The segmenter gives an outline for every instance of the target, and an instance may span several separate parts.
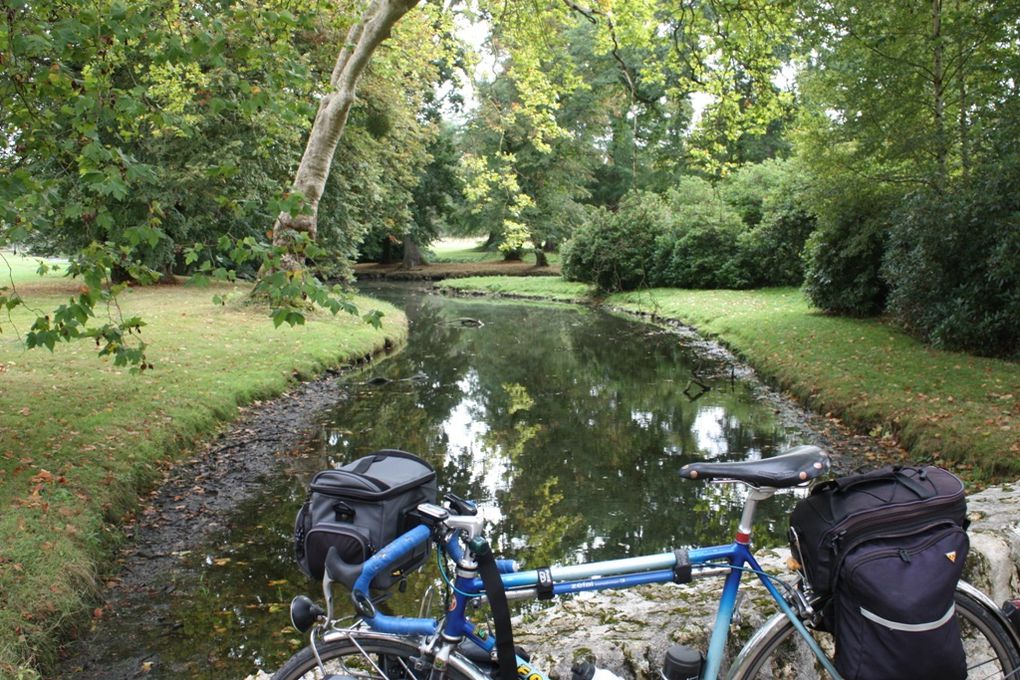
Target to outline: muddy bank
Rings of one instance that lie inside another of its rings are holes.
[[[160,486],[143,501],[137,513],[121,528],[127,541],[111,568],[102,600],[94,611],[91,630],[78,630],[78,640],[66,646],[54,675],[48,677],[108,680],[143,677],[161,661],[139,644],[136,655],[110,661],[108,650],[126,646],[120,634],[110,632],[124,627],[102,625],[104,621],[122,616],[129,620],[147,621],[163,627],[167,635],[179,635],[181,626],[166,600],[174,587],[162,577],[181,569],[182,559],[211,536],[224,530],[232,512],[247,500],[257,495],[268,476],[278,472],[284,459],[299,454],[315,427],[316,415],[348,398],[345,386],[350,372],[370,362],[364,361],[347,369],[330,371],[325,378],[306,383],[281,396],[243,408],[240,417],[194,456],[168,470]]]

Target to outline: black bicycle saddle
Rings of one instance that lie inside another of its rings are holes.
[[[829,454],[820,448],[812,445],[803,445],[791,449],[775,457],[752,461],[730,462],[697,462],[684,465],[680,472],[681,476],[688,479],[703,480],[720,479],[735,480],[758,486],[764,486],[780,488],[798,485],[828,473],[830,466]]]

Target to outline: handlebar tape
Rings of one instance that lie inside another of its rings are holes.
[[[356,580],[353,590],[358,593],[367,595],[371,583],[376,576],[396,564],[404,557],[411,553],[417,546],[430,539],[431,529],[424,525],[419,525],[381,549],[366,562],[360,576]]]
[[[496,647],[499,670],[499,680],[517,680],[516,657],[508,603],[501,576],[491,549],[487,542],[479,540],[474,549],[479,571],[492,613],[496,636]]]
[[[368,591],[375,576],[389,569],[421,544],[430,539],[431,531],[426,525],[419,525],[379,551],[364,563],[361,573],[353,585],[352,594],[368,599]],[[425,635],[434,634],[439,626],[435,619],[399,617],[376,613],[373,617],[365,617],[366,622],[374,630],[386,633]]]

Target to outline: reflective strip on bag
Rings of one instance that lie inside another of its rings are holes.
[[[912,624],[901,623],[884,618],[862,607],[860,608],[860,612],[863,617],[871,621],[879,624],[891,630],[906,632],[924,632],[937,629],[949,622],[955,614],[955,603],[950,606],[946,613],[936,621],[926,623]]]

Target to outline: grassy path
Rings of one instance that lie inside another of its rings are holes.
[[[818,412],[834,414],[875,436],[895,437],[920,460],[930,460],[955,467],[971,481],[1020,477],[1020,364],[931,349],[881,321],[830,317],[815,311],[797,289],[771,289],[751,291],[697,291],[657,289],[610,296],[605,302],[607,306],[692,325],[705,335],[717,338],[747,359],[757,370]],[[578,298],[585,286],[551,278],[519,280],[490,277],[443,282],[443,286],[455,290],[569,300]]]
[[[86,343],[58,346],[54,352],[22,349],[13,328],[28,329],[31,316],[19,308],[11,320],[4,319],[0,350],[0,677],[18,677],[28,665],[46,661],[58,632],[84,618],[97,576],[116,539],[108,526],[135,506],[137,495],[159,477],[160,468],[235,416],[239,405],[281,393],[297,380],[370,355],[406,339],[406,317],[392,306],[365,299],[356,300],[360,309],[380,308],[385,314],[380,331],[351,316],[312,315],[304,327],[275,329],[263,311],[243,305],[244,289],[225,287],[217,290],[171,286],[133,290],[122,297],[125,315],[141,315],[149,325],[143,331],[155,369],[135,376],[96,358],[95,348]],[[8,257],[19,292],[35,308],[50,309],[75,292],[72,282],[59,278],[40,279],[29,274],[34,265]],[[233,297],[224,307],[211,303],[214,293]]]

